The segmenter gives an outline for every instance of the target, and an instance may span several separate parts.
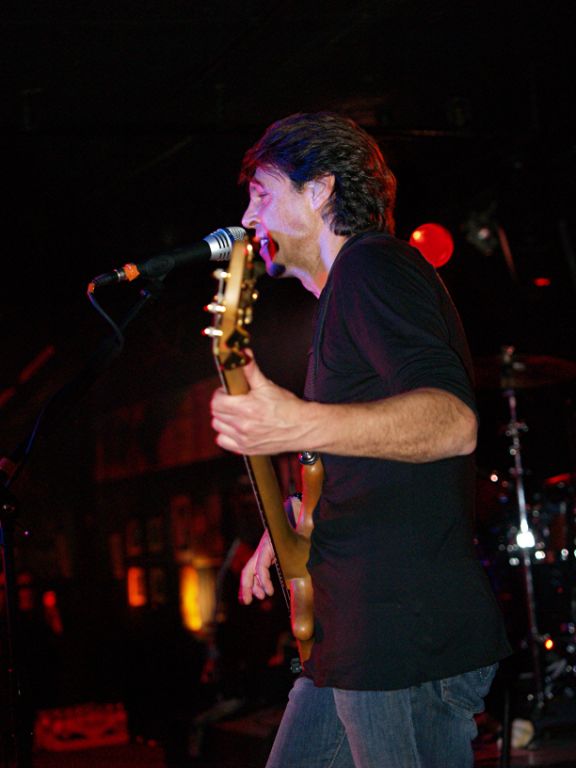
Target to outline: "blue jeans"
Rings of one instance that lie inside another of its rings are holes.
[[[453,677],[394,691],[354,691],[331,688],[316,688],[310,679],[302,677],[295,682],[267,764],[267,768],[473,768],[473,753],[471,743],[477,732],[473,715],[484,710],[483,698],[487,694],[496,671],[497,664]]]

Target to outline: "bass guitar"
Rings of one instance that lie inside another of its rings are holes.
[[[314,639],[313,596],[311,579],[306,567],[310,545],[310,537],[313,527],[312,513],[320,495],[323,476],[322,462],[316,454],[304,451],[300,457],[302,468],[302,501],[295,529],[290,523],[285,511],[283,497],[270,457],[264,456],[244,457],[262,521],[269,534],[274,550],[280,584],[289,608],[292,632],[297,642],[301,663],[309,658]],[[247,242],[235,242],[227,269],[217,269],[214,274],[218,282],[218,289],[214,299],[206,308],[213,316],[213,324],[203,332],[212,338],[212,350],[222,385],[230,395],[246,394],[250,389],[242,368],[250,361],[250,338],[247,328],[252,319],[252,307],[257,297],[256,280],[264,270],[261,262],[255,262],[252,246]]]

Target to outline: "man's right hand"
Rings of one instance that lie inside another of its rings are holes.
[[[242,570],[240,580],[239,601],[246,605],[250,604],[254,596],[261,600],[274,594],[274,589],[269,571],[275,560],[275,555],[267,530],[263,535],[255,551]]]

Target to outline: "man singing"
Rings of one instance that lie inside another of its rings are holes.
[[[477,430],[469,351],[456,310],[435,271],[416,250],[394,237],[395,180],[374,140],[350,120],[331,113],[295,114],[272,125],[244,157],[241,179],[249,185],[250,200],[242,225],[254,229],[270,274],[295,277],[319,298],[304,400],[273,384],[252,362],[244,369],[251,388],[247,395],[230,396],[220,389],[213,397],[213,424],[220,447],[244,455],[266,455],[305,450],[321,454],[325,475],[321,498],[315,510],[308,570],[313,582],[315,638],[312,652],[294,686],[268,764],[270,768],[467,768],[473,764],[474,714],[481,711],[499,660],[510,652],[499,610],[473,548],[474,452]],[[270,571],[274,556],[266,534],[241,575],[241,598],[244,604],[273,593]]]

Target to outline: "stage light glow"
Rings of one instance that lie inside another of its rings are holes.
[[[63,626],[57,602],[57,596],[55,591],[50,590],[43,593],[42,598],[42,602],[44,610],[44,617],[47,624],[55,635],[60,635],[63,633]]]
[[[536,287],[541,288],[550,286],[552,282],[550,278],[541,276],[543,277],[540,277],[534,278],[533,283]]]
[[[43,603],[46,608],[55,608],[57,603],[56,594],[54,591],[48,591],[43,594],[42,599]]]
[[[147,603],[147,593],[144,569],[140,567],[130,567],[127,571],[127,590],[128,604],[132,607],[141,607]]]
[[[180,570],[180,608],[183,624],[189,631],[202,633],[208,630],[214,624],[216,609],[216,579],[217,569],[220,564],[218,560],[200,557],[194,559],[193,563],[183,566]]]
[[[199,631],[202,627],[202,619],[199,602],[200,600],[200,594],[199,575],[197,569],[192,566],[185,566],[181,569],[180,576],[180,596],[181,610],[184,626],[192,631]]]
[[[421,225],[413,231],[409,241],[411,245],[419,250],[426,260],[436,268],[438,268],[446,264],[452,256],[454,251],[454,241],[449,231],[441,225],[434,223],[426,223]]]
[[[533,548],[535,545],[535,538],[531,530],[519,531],[516,537],[516,541],[517,545],[521,548]]]

